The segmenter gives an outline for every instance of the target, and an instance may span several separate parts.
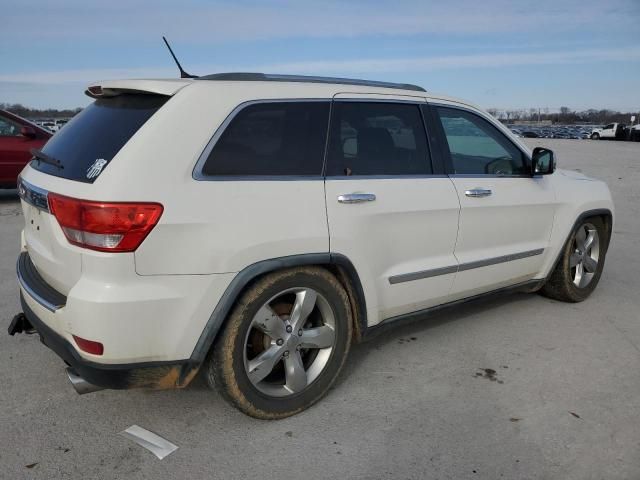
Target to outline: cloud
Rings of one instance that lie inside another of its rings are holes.
[[[495,68],[526,65],[544,65],[607,62],[611,61],[616,62],[622,61],[627,62],[640,60],[640,47],[627,47],[623,49],[618,48],[610,49],[591,49],[587,50],[510,53],[498,53],[399,58],[329,61],[318,61],[287,63],[271,66],[274,71],[286,73],[299,73],[324,74],[333,72],[354,73],[393,72],[424,72],[436,70],[467,68]]]
[[[36,40],[84,39],[89,42],[112,42],[118,44],[133,41],[155,42],[160,34],[165,33],[180,40],[208,44],[214,44],[288,38],[339,38],[369,36],[406,36],[424,34],[447,34],[460,35],[537,32],[543,37],[561,31],[579,31],[585,27],[599,31],[634,29],[640,9],[637,0],[586,1],[582,0],[540,0],[533,2],[458,0],[454,2],[399,1],[393,2],[369,1],[341,2],[335,1],[317,2],[284,0],[267,3],[255,1],[221,1],[205,3],[194,0],[173,1],[157,0],[150,8],[148,3],[135,0],[114,0],[107,2],[66,1],[63,6],[44,0],[21,2],[4,13],[3,38],[19,34],[21,38]]]
[[[424,56],[401,58],[383,58],[293,62],[288,62],[273,64],[261,64],[241,63],[234,65],[190,65],[189,70],[194,72],[209,73],[224,71],[256,71],[268,73],[302,74],[315,75],[349,75],[411,72],[418,73],[439,70],[488,68],[501,68],[515,66],[555,65],[589,63],[616,62],[631,62],[640,60],[640,46],[620,48],[535,52],[488,53],[464,55]],[[0,82],[8,82],[38,84],[78,83],[84,85],[94,81],[121,78],[172,78],[176,76],[176,68],[138,68],[130,69],[121,68],[117,69],[82,69],[42,72],[0,74]]]

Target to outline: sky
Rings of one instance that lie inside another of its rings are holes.
[[[160,37],[166,34],[186,71],[201,75],[227,71],[249,71],[350,77],[418,84],[430,91],[467,99],[485,108],[511,109],[538,108],[556,110],[564,105],[576,111],[590,108],[640,112],[640,0],[494,0],[300,1],[111,0],[100,2],[69,0],[0,0],[0,103],[19,103],[32,107],[74,108],[86,106],[91,100],[82,93],[88,84],[102,79],[176,77],[178,72]]]

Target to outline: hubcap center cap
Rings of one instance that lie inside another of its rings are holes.
[[[286,343],[289,348],[291,348],[295,349],[299,342],[299,337],[296,335],[289,335],[286,339]]]

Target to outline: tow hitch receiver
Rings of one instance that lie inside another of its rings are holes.
[[[36,331],[24,314],[22,312],[15,315],[11,321],[7,331],[9,335],[13,336],[17,333],[33,334],[37,332]]]

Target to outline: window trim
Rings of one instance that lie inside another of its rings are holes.
[[[332,180],[399,179],[424,178],[442,178],[447,176],[441,168],[434,163],[434,150],[432,147],[427,122],[422,107],[427,104],[424,97],[416,97],[416,100],[396,99],[385,99],[360,97],[334,97],[332,101],[332,106],[330,110],[329,127],[325,152],[325,160],[323,168],[323,179]],[[385,175],[352,175],[348,176],[342,175],[326,175],[328,158],[328,148],[331,138],[331,131],[333,116],[333,103],[379,103],[404,104],[415,105],[418,110],[422,125],[423,132],[425,136],[427,152],[429,156],[428,162],[431,166],[431,173],[415,174]]]
[[[203,173],[204,166],[209,156],[220,138],[237,115],[246,108],[258,104],[281,103],[299,103],[322,102],[329,103],[329,116],[327,126],[327,138],[328,140],[331,117],[331,106],[332,100],[329,98],[297,98],[277,99],[261,99],[249,100],[241,103],[234,108],[216,130],[200,155],[192,171],[192,178],[197,181],[253,181],[257,180],[272,181],[324,180],[324,163],[326,160],[326,140],[323,155],[322,172],[318,175],[211,175],[207,175]]]
[[[372,180],[395,179],[430,178],[447,178],[446,167],[446,157],[432,144],[433,140],[429,134],[431,123],[436,124],[435,119],[431,120],[427,118],[423,109],[426,108],[430,109],[430,105],[424,97],[416,97],[416,100],[368,98],[364,97],[342,97],[338,98],[290,98],[254,99],[243,102],[235,106],[232,110],[218,127],[199,156],[192,171],[192,178],[197,181],[289,181],[312,180]],[[217,142],[233,119],[244,109],[252,105],[270,103],[291,103],[326,102],[330,104],[326,139],[324,151],[322,171],[320,175],[204,175],[203,170],[204,165]],[[328,157],[328,151],[333,113],[333,104],[337,102],[388,103],[416,105],[419,111],[426,140],[432,170],[432,174],[398,175],[364,175],[342,176],[327,176],[326,172]],[[434,131],[430,134],[439,139],[438,131]]]
[[[530,168],[531,162],[531,155],[506,135],[493,120],[482,112],[456,104],[451,104],[436,102],[430,102],[428,101],[436,126],[442,145],[445,171],[449,177],[454,178],[536,178],[531,174],[516,174],[510,175],[488,174],[456,174],[454,170],[452,157],[449,149],[445,131],[437,111],[438,107],[454,109],[462,111],[476,116],[486,121],[502,134],[505,139],[513,146],[522,153],[526,166]]]

